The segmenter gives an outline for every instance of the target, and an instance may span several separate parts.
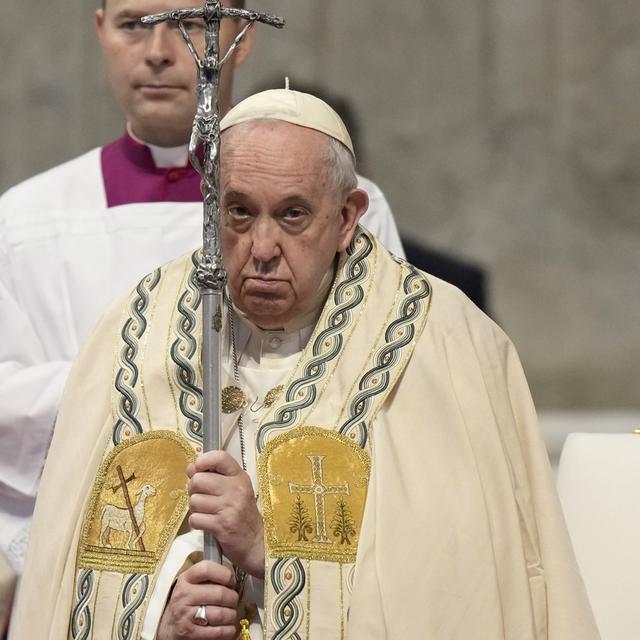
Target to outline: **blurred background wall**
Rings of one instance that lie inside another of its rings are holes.
[[[282,32],[260,27],[254,54],[238,75],[237,99],[286,74],[350,99],[360,121],[366,171],[386,192],[402,232],[436,248],[482,264],[488,270],[492,313],[511,336],[521,354],[537,405],[542,409],[621,412],[633,419],[640,414],[640,89],[640,3],[591,0],[370,0],[360,3],[331,0],[259,0],[250,7],[285,15],[289,26]],[[93,32],[94,2],[85,0],[4,0],[4,19],[0,24],[0,57],[3,73],[0,95],[0,190],[122,133],[122,121],[107,89],[102,61]]]

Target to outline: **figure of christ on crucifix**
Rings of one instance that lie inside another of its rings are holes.
[[[285,23],[282,18],[254,11],[223,6],[220,0],[205,0],[204,7],[174,10],[142,17],[142,23],[150,25],[169,20],[177,22],[183,38],[197,66],[198,78],[196,89],[197,99],[197,108],[189,144],[189,155],[191,163],[203,180],[204,221],[203,234],[203,253],[201,267],[197,273],[201,286],[221,291],[226,281],[226,274],[221,260],[218,223],[219,217],[218,197],[219,189],[219,146],[220,134],[218,100],[220,71],[256,21],[282,29]],[[245,19],[247,23],[221,58],[219,49],[220,22],[224,18]],[[183,21],[202,18],[205,26],[205,48],[203,56],[199,54]],[[197,154],[199,143],[203,145],[204,167],[200,161]]]

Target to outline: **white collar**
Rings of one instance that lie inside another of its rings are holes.
[[[183,167],[187,165],[188,159],[188,145],[186,144],[175,147],[160,147],[146,142],[137,137],[133,132],[129,122],[126,126],[128,134],[137,142],[148,147],[150,151],[155,164],[157,168]]]
[[[290,368],[294,366],[301,352],[305,347],[312,333],[315,322],[290,332],[283,329],[269,330],[264,330],[252,324],[244,318],[239,318],[237,329],[236,343],[238,362],[240,367],[255,368],[265,367],[273,369]]]

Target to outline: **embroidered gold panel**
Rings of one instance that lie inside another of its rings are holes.
[[[188,510],[186,466],[196,457],[186,438],[172,431],[158,430],[135,436],[116,446],[103,461],[97,475],[83,525],[79,551],[78,567],[126,573],[153,573],[180,526]]]
[[[293,557],[346,563],[355,561],[367,492],[371,465],[369,455],[347,438],[331,430],[309,426],[295,428],[273,439],[260,454],[258,471],[263,511],[267,552],[272,557]]]

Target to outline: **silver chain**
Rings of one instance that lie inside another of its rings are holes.
[[[234,320],[235,312],[232,304],[225,291],[225,299],[227,303],[232,352],[233,370],[233,374],[234,380],[239,387],[240,385],[239,368],[236,345],[235,324]],[[243,424],[243,412],[238,416],[238,430],[240,446],[242,468],[246,472],[247,468],[246,461],[246,448]]]
[[[239,368],[237,353],[234,316],[235,318],[235,312],[233,306],[225,290],[224,297],[227,304],[231,340],[234,382],[240,387]],[[241,464],[244,471],[247,472],[246,457],[246,449],[243,424],[243,415],[241,412],[238,418],[238,429],[241,457]],[[235,565],[236,590],[239,595],[240,601],[243,595],[246,577],[246,572]]]

